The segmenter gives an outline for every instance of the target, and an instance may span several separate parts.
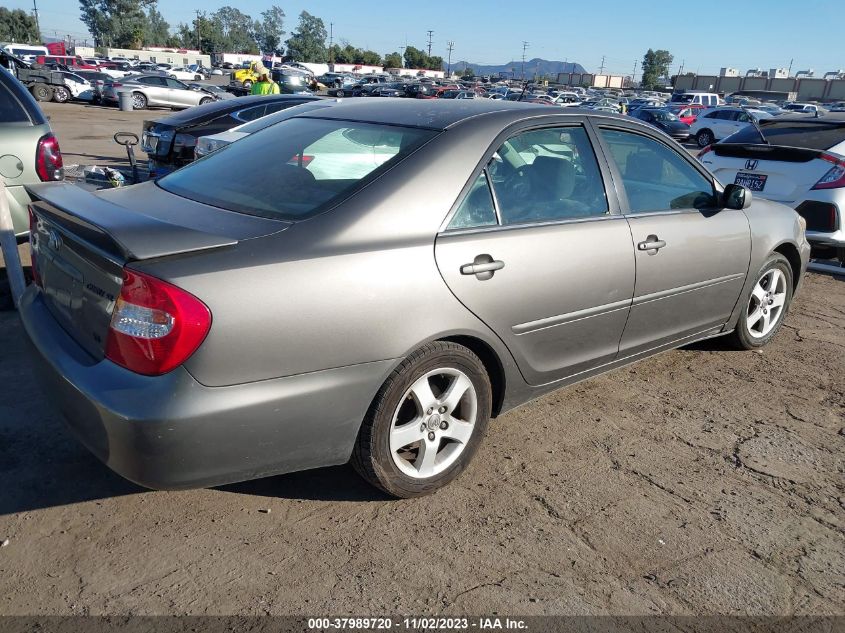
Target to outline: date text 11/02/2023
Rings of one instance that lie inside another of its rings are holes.
[[[417,630],[421,629],[428,630],[527,630],[527,624],[524,620],[505,617],[404,617],[400,618],[382,617],[337,617],[325,618],[309,618],[307,622],[308,629],[317,630]]]

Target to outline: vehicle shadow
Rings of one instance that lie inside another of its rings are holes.
[[[316,469],[220,486],[214,489],[226,492],[284,499],[296,499],[318,501],[341,501],[358,502],[391,500],[389,496],[368,484],[348,465]]]

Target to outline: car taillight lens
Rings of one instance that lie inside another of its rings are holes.
[[[33,211],[32,207],[28,207],[29,217],[29,238],[30,250],[31,272],[34,283],[38,286],[43,288],[43,286],[37,264],[37,243],[38,237],[37,222],[37,218]]]
[[[64,175],[63,170],[63,160],[57,139],[52,134],[48,134],[39,139],[36,154],[36,172],[41,181],[55,181],[62,180]]]
[[[834,164],[829,170],[812,188],[813,190],[838,188],[845,187],[845,161],[833,155],[823,153],[820,157],[824,161]]]
[[[697,154],[697,158],[700,159],[704,157],[704,156],[712,151],[713,151],[712,145],[709,145],[705,147]]]
[[[186,291],[152,276],[124,267],[122,289],[114,308],[105,349],[106,358],[136,373],[152,376],[164,374],[184,363],[196,350],[204,340],[211,326],[211,314],[207,306],[196,297]]]

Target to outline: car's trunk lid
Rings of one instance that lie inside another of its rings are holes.
[[[735,183],[739,174],[765,177],[763,189],[755,194],[768,199],[789,203],[796,201],[800,195],[810,189],[830,169],[830,165],[818,158],[824,153],[820,150],[761,144],[746,144],[718,143],[712,146],[712,151],[718,159],[708,161],[708,154],[703,156],[702,161],[723,184]]]
[[[97,359],[102,358],[114,304],[121,291],[124,265],[131,262],[203,252],[211,249],[232,248],[240,241],[274,233],[289,227],[288,223],[234,213],[182,199],[161,190],[151,183],[121,190],[93,194],[70,184],[35,185],[27,188],[33,198],[32,209],[36,220],[33,232],[33,249],[45,303],[62,327],[88,352]]]

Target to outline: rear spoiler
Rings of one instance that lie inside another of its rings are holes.
[[[751,158],[767,160],[802,163],[809,162],[819,157],[823,152],[819,150],[765,144],[723,143],[712,144],[711,149],[716,155],[721,156],[740,158]]]
[[[205,232],[169,222],[122,207],[70,183],[43,183],[24,187],[33,198],[32,208],[38,216],[45,217],[71,232],[102,251],[124,261],[143,260],[236,245],[239,240]]]

